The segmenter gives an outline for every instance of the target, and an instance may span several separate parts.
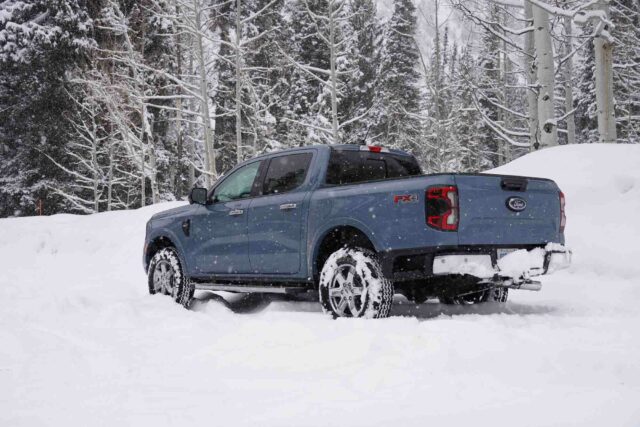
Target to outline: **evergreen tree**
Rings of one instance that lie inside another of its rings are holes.
[[[284,116],[279,125],[279,132],[282,136],[282,143],[286,146],[300,146],[309,141],[318,141],[312,128],[305,126],[313,121],[314,115],[312,108],[322,91],[322,82],[302,67],[306,65],[317,68],[324,69],[329,68],[329,52],[318,36],[316,24],[309,15],[307,7],[313,11],[322,11],[326,4],[323,0],[305,2],[305,0],[285,0],[285,27],[283,31],[282,43],[279,47],[287,57],[286,71],[283,76],[286,86],[286,92],[284,96]]]
[[[342,32],[355,35],[348,39],[347,56],[348,66],[350,70],[349,77],[345,83],[344,93],[340,105],[340,116],[346,119],[353,118],[361,118],[345,126],[343,139],[344,143],[363,143],[368,138],[369,130],[372,125],[371,114],[377,101],[376,96],[377,68],[379,53],[376,47],[381,35],[379,29],[379,24],[376,14],[376,7],[372,0],[353,0],[348,5],[347,13],[350,17]]]
[[[418,86],[420,77],[417,68],[419,57],[418,49],[414,38],[416,31],[416,24],[415,7],[411,0],[394,0],[394,9],[390,21],[387,23],[383,38],[377,88],[379,103],[375,110],[373,118],[375,124],[371,132],[371,138],[379,144],[400,148],[414,152],[420,143],[421,125],[419,116],[421,100]]]
[[[43,213],[57,212],[61,199],[49,189],[59,187],[67,178],[46,156],[65,162],[64,146],[73,129],[66,117],[77,107],[69,98],[67,75],[72,71],[84,65],[87,51],[94,43],[90,36],[92,25],[82,1],[76,0],[61,1],[32,0],[28,1],[4,1],[0,16],[0,100],[0,216],[19,214],[34,214],[41,203]]]

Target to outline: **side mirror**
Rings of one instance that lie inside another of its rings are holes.
[[[206,188],[203,188],[197,187],[192,189],[190,194],[189,197],[189,202],[192,204],[196,204],[205,205],[207,204],[207,200],[208,192]]]

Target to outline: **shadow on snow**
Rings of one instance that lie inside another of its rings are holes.
[[[279,312],[320,313],[322,310],[319,303],[311,296],[303,297],[297,297],[263,294],[236,294],[224,293],[224,296],[213,292],[199,292],[195,297],[191,309],[195,311],[204,311],[209,304],[220,304],[235,313],[242,314],[249,314],[256,313],[266,310]],[[481,315],[543,315],[555,312],[556,308],[544,305],[528,305],[510,302],[504,303],[486,303],[479,305],[470,305],[464,306],[439,304],[435,299],[422,304],[416,304],[397,296],[392,307],[391,316],[404,316],[415,317],[419,319],[429,319],[442,316]]]

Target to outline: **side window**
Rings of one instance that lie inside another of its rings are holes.
[[[215,201],[225,202],[250,197],[254,181],[258,172],[261,161],[258,161],[242,167],[234,172],[222,182],[219,186],[215,188],[213,195]]]
[[[362,175],[362,181],[380,180],[387,178],[387,165],[385,160],[380,159],[366,158],[364,164]]]
[[[411,157],[405,158],[389,156],[385,159],[387,163],[387,176],[390,178],[394,178],[410,176],[421,175],[422,173],[420,167],[415,158]]]
[[[286,193],[298,187],[303,183],[312,157],[312,153],[301,153],[276,157],[271,159],[265,178],[263,189],[263,195]]]
[[[422,173],[419,165],[414,157],[389,153],[373,153],[360,151],[342,150],[334,149],[331,154],[325,182],[330,185],[350,184],[390,178],[396,178],[419,175]]]
[[[326,183],[332,185],[337,185],[361,181],[360,176],[360,160],[359,153],[354,151],[332,150],[326,177]]]

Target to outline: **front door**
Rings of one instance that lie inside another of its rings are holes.
[[[262,274],[293,274],[299,271],[301,262],[303,214],[306,210],[305,205],[308,193],[303,186],[312,157],[312,152],[295,153],[271,158],[264,174],[264,182],[262,186],[262,196],[257,198],[253,199],[249,210],[248,227],[250,264],[252,272]]]
[[[192,220],[192,237],[195,241],[196,274],[215,274],[222,275],[247,273],[251,271],[249,262],[248,249],[247,227],[248,211],[261,162],[255,161],[236,170],[221,180],[214,189],[210,197],[210,203],[200,208]]]

